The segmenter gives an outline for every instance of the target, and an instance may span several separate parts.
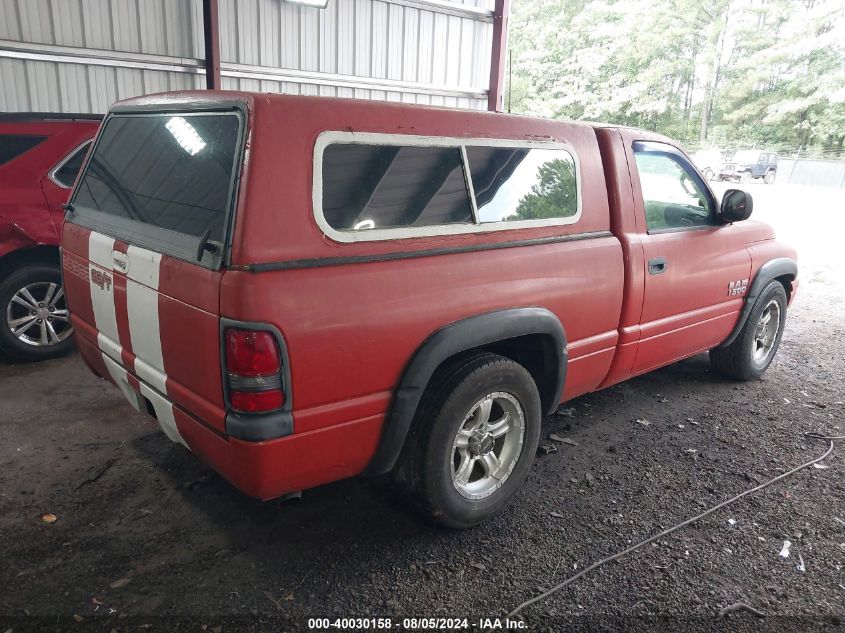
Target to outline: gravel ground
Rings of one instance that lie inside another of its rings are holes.
[[[780,355],[762,380],[745,384],[732,383],[712,373],[703,355],[567,404],[571,410],[544,420],[544,438],[551,432],[574,441],[538,459],[522,492],[504,514],[477,529],[457,533],[423,526],[378,483],[354,479],[305,492],[301,501],[261,503],[244,497],[123,403],[119,392],[91,376],[77,356],[29,367],[0,365],[0,536],[4,547],[0,572],[0,630],[207,631],[306,631],[309,617],[371,617],[436,616],[468,618],[469,629],[479,628],[481,618],[502,616],[521,602],[596,561],[824,452],[825,444],[805,441],[805,430],[845,435],[845,330],[845,276],[833,234],[840,240],[845,192],[812,190],[822,205],[806,204],[807,189],[751,186],[758,198],[755,215],[775,222],[782,234],[802,248],[802,288],[790,313]],[[527,630],[842,630],[845,610],[845,448],[841,443],[822,469],[811,468],[587,576],[524,613]],[[740,611],[718,620],[719,610],[740,601],[762,612],[764,619]],[[790,558],[778,558],[784,539],[792,542]],[[800,218],[787,206],[800,199]],[[42,522],[44,512],[56,515],[55,524]]]

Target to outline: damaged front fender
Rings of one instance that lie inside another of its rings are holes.
[[[18,221],[0,219],[0,258],[16,251],[41,246],[51,245],[58,246],[58,239],[51,222],[41,222],[26,226],[22,226]]]

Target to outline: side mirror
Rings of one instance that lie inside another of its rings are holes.
[[[729,223],[741,221],[748,219],[752,213],[753,205],[753,201],[751,195],[742,190],[730,189],[724,193],[721,205],[720,212],[720,216],[723,223]]]

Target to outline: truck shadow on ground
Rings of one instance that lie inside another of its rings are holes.
[[[283,560],[289,552],[298,560],[331,549],[336,544],[352,545],[365,557],[398,554],[412,543],[423,544],[430,540],[480,538],[510,527],[534,493],[520,494],[510,510],[477,529],[462,533],[434,528],[422,522],[407,504],[400,499],[386,480],[357,478],[326,485],[304,492],[301,500],[263,502],[247,497],[181,447],[170,443],[158,431],[135,439],[129,446],[166,478],[166,492],[181,498],[174,501],[185,503],[209,520],[200,522],[199,531],[206,531],[209,542],[235,552],[255,552],[272,560]],[[541,442],[553,431],[565,428],[566,434],[580,445],[579,451],[598,450],[599,439],[613,434],[615,426],[635,418],[646,418],[667,409],[666,401],[712,396],[714,390],[732,391],[732,383],[710,371],[706,356],[699,356],[604,390],[578,398],[563,405],[576,411],[573,416],[549,416],[544,420]],[[528,487],[549,487],[548,492],[557,492],[558,481],[547,479],[548,464],[535,465]],[[627,451],[637,451],[637,446],[630,446]],[[354,555],[348,548],[343,555]]]

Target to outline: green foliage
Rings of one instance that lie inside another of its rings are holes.
[[[509,219],[515,219],[519,220],[574,216],[577,212],[576,183],[575,166],[571,161],[556,159],[541,165],[538,171],[539,181],[532,187],[530,192],[520,200],[514,217]]]
[[[726,146],[773,144],[843,148],[845,141],[845,7],[841,0],[593,0],[513,0],[510,33],[513,52],[511,98],[513,111],[541,116],[606,121],[659,131],[673,137]]]

